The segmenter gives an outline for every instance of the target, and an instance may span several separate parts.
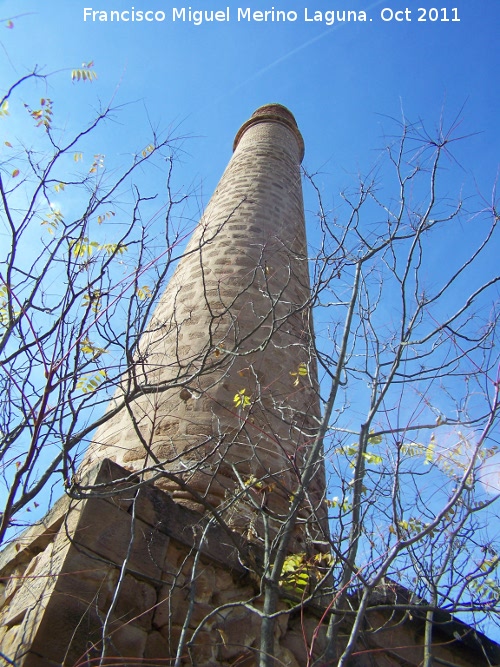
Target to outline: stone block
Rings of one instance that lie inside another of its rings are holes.
[[[34,616],[40,616],[54,587],[56,577],[62,566],[64,552],[54,553],[54,545],[50,544],[45,551],[34,558],[31,565],[21,575],[17,575],[15,579],[11,579],[15,588],[15,594],[13,594],[2,622],[8,626],[18,624],[30,609],[31,611],[31,623],[35,623]]]
[[[164,639],[170,648],[170,654],[175,657],[177,649],[178,648],[182,632],[182,626],[176,625],[164,625],[159,631],[160,634]]]
[[[1,652],[12,660],[17,654],[19,655],[19,650],[25,642],[24,642],[22,637],[23,633],[23,628],[19,625],[15,625],[11,627],[6,626],[0,627],[0,642]]]
[[[277,663],[279,660],[279,664],[288,667],[302,667],[303,663],[299,663],[293,653],[289,649],[284,646],[278,646],[275,654]]]
[[[97,498],[86,501],[76,522],[73,540],[76,545],[85,547],[97,555],[121,566],[124,559],[127,555],[132,537],[132,516],[102,499]],[[168,539],[164,534],[136,518],[133,527],[133,544],[128,563],[128,570],[153,580],[160,581],[162,577],[162,573],[168,544]]]
[[[303,635],[299,630],[287,632],[285,643],[287,648],[298,662],[299,665],[304,665],[308,664],[308,648]]]
[[[70,548],[56,585],[56,594],[63,605],[62,599],[68,597],[86,604],[94,606],[102,611],[108,611],[119,575],[118,567],[108,565],[99,558],[79,551],[75,548]]]
[[[117,601],[114,613],[116,617],[127,621],[131,620],[134,625],[147,631],[151,630],[154,612],[155,612],[157,600],[157,591],[153,586],[143,581],[139,581],[130,575],[126,575],[123,582]]]
[[[43,519],[28,528],[19,536],[4,548],[0,553],[0,572],[3,576],[8,570],[10,572],[16,566],[22,563],[27,563],[40,551],[44,550],[49,543],[53,541],[58,532],[66,514],[69,502],[68,498],[64,496],[56,502]]]
[[[144,447],[140,444],[135,447],[131,447],[127,449],[127,451],[123,454],[122,461],[126,463],[138,460],[144,458],[146,454]]]
[[[189,645],[189,654],[194,664],[203,665],[207,667],[215,667],[220,664],[218,657],[218,642],[216,637],[212,633],[201,631],[196,636],[193,643]]]
[[[161,633],[157,631],[154,631],[148,634],[147,640],[144,652],[144,658],[148,661],[147,664],[152,664],[152,660],[155,659],[161,658],[163,664],[169,665],[168,659],[171,657],[169,642],[163,637]]]
[[[108,652],[108,657],[120,658],[120,667],[137,666],[137,658],[143,658],[148,640],[148,633],[144,630],[132,624],[121,624],[119,627],[113,628],[110,634],[110,639],[112,648]],[[136,658],[128,663],[126,658]],[[114,660],[112,664],[116,665],[118,661]]]
[[[217,617],[214,613],[205,621],[206,618],[214,609],[213,605],[204,603],[195,602],[192,608],[188,626],[194,630],[201,624],[203,623],[203,627],[208,631],[216,624]]]
[[[101,633],[101,620],[92,606],[67,596],[52,595],[46,606],[44,613],[29,647],[32,654],[49,661],[46,665],[67,665],[80,664],[85,655],[87,648],[93,645],[100,647]]]
[[[42,656],[36,654],[30,651],[22,657],[22,667],[54,667],[54,662],[51,660]],[[15,664],[21,664],[19,662]]]
[[[314,643],[316,650],[320,653],[322,653],[326,647],[326,630],[327,628],[325,623],[321,624],[320,619],[315,615],[309,613],[289,620],[289,627],[293,630],[300,634],[303,645],[305,640],[309,646],[314,639]],[[287,647],[289,634],[287,632]]]
[[[216,592],[224,591],[230,589],[234,589],[234,581],[232,576],[230,572],[226,570],[219,568],[215,568],[215,582]]]
[[[196,603],[208,603],[216,591],[216,580],[214,568],[210,566],[205,566],[201,565],[195,574],[193,583],[194,587],[194,599]]]
[[[213,598],[213,604],[222,605],[228,603],[248,600],[254,597],[255,591],[253,587],[246,585],[242,585],[234,584],[233,587],[223,588],[217,588]],[[244,614],[248,614],[247,610]]]
[[[189,603],[188,597],[189,591],[188,587],[174,585],[163,588],[156,608],[154,613],[153,626],[159,629],[173,625],[175,623],[182,625],[186,615]]]
[[[257,652],[247,649],[240,649],[239,653],[226,664],[234,665],[238,667],[258,667]]]
[[[9,571],[4,580],[2,595],[4,603],[2,605],[11,601],[16,592],[23,584],[24,579],[23,576],[26,570],[26,564],[22,564],[13,567],[11,571]]]
[[[226,656],[233,655],[236,649],[241,650],[242,647],[256,647],[260,636],[260,618],[255,614],[249,613],[247,609],[246,615],[242,616],[238,614],[229,614],[223,621],[218,617],[217,625],[224,638],[224,646],[221,655]]]

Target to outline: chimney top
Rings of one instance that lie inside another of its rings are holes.
[[[233,151],[235,150],[242,136],[250,126],[260,122],[278,122],[288,127],[294,134],[299,146],[300,156],[300,163],[304,156],[304,142],[293,114],[283,105],[276,103],[260,106],[252,115],[251,118],[242,125],[236,135],[233,145]]]

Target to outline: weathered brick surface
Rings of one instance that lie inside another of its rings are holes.
[[[137,427],[148,446],[168,470],[177,474],[190,488],[181,488],[171,479],[162,479],[157,484],[173,493],[175,498],[201,510],[189,492],[192,488],[215,506],[228,499],[237,485],[235,468],[243,480],[265,477],[274,489],[267,501],[278,515],[286,515],[290,496],[297,484],[294,465],[299,467],[315,434],[319,412],[315,358],[313,354],[308,265],[300,170],[304,144],[292,115],[283,106],[271,105],[258,110],[236,136],[234,154],[210,201],[142,339],[136,371],[141,386],[156,389],[132,402],[135,427],[125,410],[100,428],[87,455],[86,466],[105,456],[137,471],[152,460],[135,432]],[[324,493],[324,476],[321,469],[310,488],[310,498],[319,506]],[[248,510],[232,510],[234,528],[249,524]],[[235,405],[234,396],[243,389],[251,404],[244,408]],[[303,364],[308,374],[297,376],[299,365]]]

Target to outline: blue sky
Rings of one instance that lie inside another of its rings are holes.
[[[92,91],[66,87],[71,95],[53,93],[60,111],[66,106],[70,120],[87,117],[97,96],[105,102],[113,95],[117,104],[131,103],[122,113],[114,135],[117,154],[131,127],[147,130],[146,111],[153,124],[165,128],[179,125],[179,133],[193,136],[184,146],[186,152],[179,178],[185,184],[202,179],[205,198],[211,193],[229,158],[234,134],[256,107],[272,101],[287,105],[295,115],[306,142],[305,164],[310,171],[322,170],[325,186],[333,192],[354,181],[350,175],[369,168],[383,142],[383,133],[395,130],[385,116],[399,116],[402,108],[411,120],[421,119],[433,129],[443,109],[446,118],[452,120],[464,104],[462,134],[481,133],[459,147],[459,158],[466,171],[488,188],[498,169],[498,138],[500,53],[498,47],[499,4],[494,0],[469,1],[450,0],[446,16],[460,21],[417,21],[433,2],[428,0],[385,0],[371,3],[357,0],[330,3],[325,0],[274,0],[243,2],[208,0],[183,4],[174,0],[71,0],[52,0],[42,3],[35,0],[0,0],[0,19],[26,14],[14,20],[14,29],[0,28],[2,87],[37,64],[46,71],[76,67],[93,59],[99,78]],[[165,12],[165,22],[107,22],[83,20],[84,7],[107,11],[148,10]],[[194,9],[223,10],[230,5],[230,22],[195,24],[171,20],[172,8],[190,7]],[[251,6],[252,10],[278,9],[298,12],[296,22],[237,22],[237,7]],[[304,22],[304,7],[309,15],[330,9],[367,11],[367,22]],[[381,17],[409,7],[411,21],[383,21]],[[57,92],[62,80],[52,79]]]

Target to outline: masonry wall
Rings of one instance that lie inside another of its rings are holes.
[[[109,460],[92,469],[84,483],[99,485],[103,497],[79,500],[61,499],[42,523],[31,528],[1,554],[0,651],[6,664],[22,667],[81,667],[99,664],[106,636],[106,665],[119,667],[139,665],[160,666],[173,665],[184,634],[178,665],[185,667],[257,667],[261,619],[244,605],[248,600],[259,610],[258,579],[252,570],[252,560],[257,571],[259,552],[237,533],[230,533],[215,525],[207,528],[206,517],[172,501],[168,494],[151,484],[137,486],[137,479]],[[351,667],[419,667],[423,657],[423,623],[414,617],[412,622],[401,613],[388,610],[369,612]],[[289,615],[289,603],[284,599],[275,633],[276,666],[305,667],[324,646],[326,608],[309,605]],[[453,637],[453,625],[447,632],[445,623],[435,634],[435,657],[457,667],[488,666],[485,655]],[[384,593],[386,603],[395,602],[389,593]],[[345,637],[351,627],[347,616]]]
[[[71,666],[92,664],[101,654],[104,636],[109,636],[107,647],[108,664],[132,665],[143,659],[145,664],[169,665],[174,663],[182,633],[186,634],[179,664],[206,667],[220,665],[256,665],[260,619],[241,603],[258,595],[257,579],[240,562],[253,558],[244,539],[214,526],[203,533],[203,516],[173,502],[169,496],[151,484],[134,488],[135,478],[113,487],[113,480],[127,479],[127,472],[110,461],[105,461],[92,471],[87,482],[108,490],[111,495],[78,501],[63,498],[40,525],[30,530],[1,555],[0,578],[4,582],[3,603],[0,609],[0,644],[2,653],[19,667]],[[285,616],[276,628],[276,656],[283,664],[297,667],[302,664],[306,651],[300,627],[288,629],[288,620]],[[285,646],[287,636],[294,644],[293,650]]]

